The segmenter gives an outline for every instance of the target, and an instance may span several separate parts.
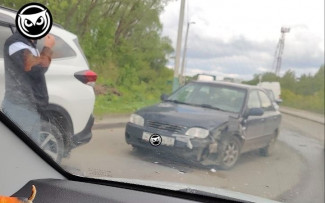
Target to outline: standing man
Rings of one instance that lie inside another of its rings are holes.
[[[37,41],[26,38],[18,32],[15,32],[12,36],[7,39],[5,43],[4,50],[5,78],[5,96],[2,105],[3,112],[13,121],[29,136],[37,143],[39,143],[39,133],[41,129],[41,119],[40,112],[47,107],[49,100],[45,78],[45,74],[51,62],[52,50],[55,43],[55,38],[51,35],[46,35],[44,38],[44,47],[40,54],[36,47]]]

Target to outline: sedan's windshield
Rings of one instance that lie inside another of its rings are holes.
[[[245,95],[245,90],[242,89],[229,87],[220,85],[204,83],[190,83],[177,91],[169,97],[168,97],[167,101],[175,102],[179,102],[185,104],[204,107],[204,108],[208,108],[237,113],[239,113],[244,103]]]

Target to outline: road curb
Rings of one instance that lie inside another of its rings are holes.
[[[91,128],[94,130],[108,129],[113,128],[122,128],[126,126],[126,122],[124,123],[125,122],[120,122],[118,123],[107,123],[93,124],[95,125]]]
[[[297,117],[303,119],[315,122],[320,124],[325,125],[324,121],[320,121],[316,119],[310,118],[296,114],[297,113],[293,113],[289,111],[283,110],[280,109],[280,112],[286,114]]]

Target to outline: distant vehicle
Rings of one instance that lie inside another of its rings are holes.
[[[223,80],[223,81],[227,82],[240,83],[242,82],[242,80],[238,78],[225,77]]]
[[[198,74],[196,75],[192,78],[196,81],[216,81],[216,77],[215,75],[205,74]]]
[[[261,87],[265,89],[272,90],[272,91],[274,95],[274,99],[277,104],[278,104],[282,103],[281,94],[281,90],[280,83],[278,82],[262,82],[257,85],[257,86]]]
[[[205,166],[219,167],[222,169],[228,169],[234,166],[240,154],[249,151],[259,149],[262,155],[267,156],[271,154],[275,142],[279,133],[279,127],[281,120],[281,116],[280,112],[276,110],[265,90],[256,86],[251,86],[239,84],[223,82],[205,82],[193,81],[182,87],[175,92],[171,96],[161,95],[162,103],[141,109],[131,115],[130,122],[127,123],[125,134],[126,142],[136,148],[144,148],[166,153],[172,153],[201,164]],[[159,134],[162,139],[161,145],[158,147],[151,146],[148,139],[154,134]]]
[[[53,56],[51,64],[46,74],[46,79],[49,98],[49,105],[46,112],[42,112],[46,117],[45,121],[50,127],[41,130],[41,146],[53,159],[59,162],[61,158],[67,156],[70,150],[75,147],[82,144],[88,143],[92,137],[91,129],[94,122],[93,112],[95,100],[95,96],[93,88],[98,75],[89,69],[89,65],[78,42],[78,39],[76,35],[65,30],[58,25],[54,25],[51,30],[51,34],[55,37],[56,43],[53,49]],[[5,86],[3,50],[6,39],[10,37],[16,29],[14,20],[16,15],[16,11],[0,6],[0,109],[4,96],[5,90]],[[43,48],[44,40],[39,40],[37,44],[39,51]]]

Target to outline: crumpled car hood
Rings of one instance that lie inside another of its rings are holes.
[[[137,114],[142,116],[146,120],[158,121],[163,123],[167,123],[187,127],[200,127],[211,130],[221,125],[229,120],[229,116],[234,116],[238,114],[233,113],[220,111],[212,109],[182,104],[171,103],[167,102],[163,102],[156,105],[147,107],[137,111]]]

